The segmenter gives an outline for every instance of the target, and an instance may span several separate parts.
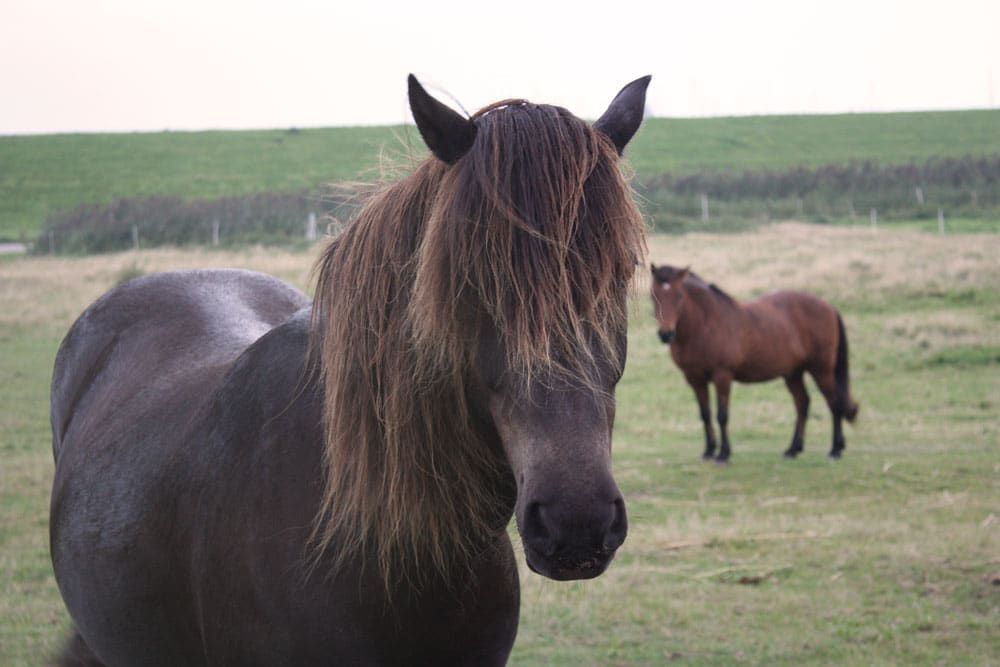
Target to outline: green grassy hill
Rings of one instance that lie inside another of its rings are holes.
[[[106,203],[118,198],[166,194],[190,198],[207,198],[263,192],[301,191],[326,182],[370,177],[379,161],[380,152],[391,147],[398,155],[403,150],[401,127],[323,129],[18,136],[0,137],[0,238],[35,237],[49,214],[84,203]]]
[[[680,175],[704,171],[780,170],[799,166],[812,167],[868,160],[886,165],[925,161],[934,157],[982,156],[1000,153],[1000,110],[971,111],[742,117],[699,119],[648,119],[628,149],[628,156],[637,173],[642,177],[668,172]]]
[[[397,158],[407,153],[407,141],[422,149],[413,127],[361,128],[23,136],[0,136],[0,239],[34,238],[50,214],[83,203],[107,203],[117,198],[167,194],[190,198],[204,198],[260,192],[293,191],[316,187],[322,183],[348,179],[369,180],[377,175],[381,154]],[[933,157],[1000,154],[1000,110],[977,111],[687,119],[648,119],[627,152],[638,176],[649,177],[668,172],[678,175],[709,171],[776,170],[799,166],[815,167],[867,159],[887,165],[923,161]]]

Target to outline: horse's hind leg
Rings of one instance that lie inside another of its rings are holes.
[[[810,399],[803,380],[803,372],[799,370],[785,378],[786,385],[793,398],[796,410],[796,421],[791,443],[784,455],[789,458],[794,458],[803,450],[806,421],[808,414]]]
[[[846,445],[842,427],[844,416],[844,407],[838,399],[837,390],[833,369],[812,374],[827,403],[832,415],[833,427],[832,445],[829,454],[830,458],[840,458]]]
[[[65,645],[56,665],[59,667],[104,667],[104,664],[93,654],[80,635],[74,628],[73,633]]]
[[[716,444],[714,432],[711,419],[708,384],[706,380],[699,378],[693,378],[687,377],[688,381],[694,392],[698,401],[700,417],[703,423],[705,436],[705,449],[703,455],[704,460],[713,458],[716,448]]]

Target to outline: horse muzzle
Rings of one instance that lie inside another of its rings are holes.
[[[671,344],[675,336],[675,331],[673,330],[666,331],[662,330],[658,330],[658,335],[662,343],[667,344]]]
[[[627,535],[627,518],[623,500],[619,498],[603,507],[590,508],[589,516],[562,517],[556,508],[534,503],[527,509],[521,533],[526,562],[533,572],[559,581],[587,579],[597,577],[606,570]]]
[[[530,570],[538,574],[557,581],[583,580],[597,577],[605,571],[613,558],[615,552],[554,558],[541,556],[537,553],[525,546],[526,562]]]

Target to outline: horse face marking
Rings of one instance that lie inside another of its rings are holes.
[[[684,300],[683,282],[689,272],[687,268],[678,270],[668,266],[663,266],[658,268],[654,265],[652,269],[653,275],[652,280],[651,295],[654,306],[654,315],[658,323],[658,336],[663,343],[669,344],[674,340],[677,323]]]

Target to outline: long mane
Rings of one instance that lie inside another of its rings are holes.
[[[344,232],[330,243],[318,261],[312,332],[324,391],[325,487],[315,533],[319,545],[343,554],[373,553],[385,577],[419,577],[428,572],[444,573],[474,556],[477,546],[504,530],[512,509],[501,500],[514,484],[505,461],[473,418],[465,389],[480,332],[489,327],[501,341],[509,374],[526,382],[542,376],[594,387],[586,373],[596,355],[615,360],[622,353],[613,342],[626,323],[626,290],[638,259],[644,254],[644,227],[620,168],[616,148],[607,138],[562,108],[513,100],[486,107],[473,117],[479,130],[471,150],[451,167],[431,157],[406,178],[375,193]]]
[[[699,275],[691,271],[685,283],[689,283],[706,290],[716,297],[730,305],[734,306],[738,306],[738,302],[716,284],[708,282]]]
[[[706,292],[710,295],[732,306],[739,307],[739,302],[716,284],[708,282],[698,274],[689,270],[684,280],[685,286],[698,288]],[[655,268],[656,279],[661,281],[665,280],[669,281],[679,268],[669,265],[662,265]]]

